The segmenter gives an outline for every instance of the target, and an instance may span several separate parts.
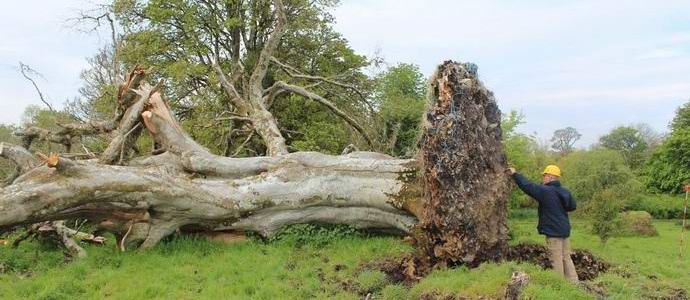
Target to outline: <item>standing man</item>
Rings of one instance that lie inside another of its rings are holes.
[[[543,172],[543,184],[536,184],[531,182],[513,168],[509,168],[509,172],[512,177],[520,189],[538,202],[538,214],[539,218],[537,228],[539,233],[546,236],[546,241],[549,251],[549,256],[554,270],[572,282],[578,282],[577,274],[570,255],[570,251],[569,238],[571,229],[568,214],[568,212],[576,210],[576,203],[570,192],[561,186],[559,179],[561,175],[560,168],[554,165],[548,165]]]

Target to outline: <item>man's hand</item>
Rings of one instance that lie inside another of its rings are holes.
[[[506,172],[510,175],[512,175],[516,173],[516,169],[511,167],[507,169]]]

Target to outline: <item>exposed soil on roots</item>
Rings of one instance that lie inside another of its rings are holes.
[[[436,267],[453,267],[460,264],[474,267],[486,261],[493,261],[505,255],[508,238],[507,213],[507,201],[510,190],[510,179],[505,173],[507,162],[501,140],[502,131],[500,126],[501,114],[493,95],[478,78],[476,64],[447,61],[440,65],[430,82],[427,112],[424,116],[423,133],[420,142],[420,160],[422,164],[422,179],[424,188],[422,209],[417,229],[413,235],[419,251],[418,256],[405,260],[406,273],[414,277]]]

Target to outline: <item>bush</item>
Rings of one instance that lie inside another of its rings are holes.
[[[684,197],[680,196],[656,194],[647,194],[640,197],[638,201],[627,207],[627,210],[646,211],[652,216],[657,219],[671,219],[682,218],[683,210]]]
[[[620,218],[617,222],[617,235],[624,236],[655,236],[659,234],[652,223],[653,218],[647,211],[629,211],[620,214]]]
[[[601,243],[605,244],[610,237],[615,234],[618,225],[614,222],[618,216],[620,210],[622,206],[619,196],[616,189],[608,189],[601,192],[596,193],[592,199],[590,205],[593,219],[592,220],[592,233],[596,234],[600,239]]]
[[[578,207],[587,208],[587,203],[594,198],[596,194],[608,189],[616,189],[615,194],[622,198],[624,206],[639,200],[635,198],[642,192],[642,184],[636,179],[634,173],[626,166],[622,156],[617,152],[612,150],[596,149],[588,151],[577,151],[570,154],[565,157],[559,162],[563,172],[563,183],[572,193],[578,203]]]

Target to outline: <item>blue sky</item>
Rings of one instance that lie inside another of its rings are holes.
[[[592,143],[616,125],[644,122],[664,132],[676,108],[690,98],[690,1],[467,1],[343,0],[341,6],[334,11],[337,22],[336,28],[349,40],[353,48],[362,54],[369,55],[380,52],[389,63],[404,62],[417,64],[427,76],[439,62],[448,59],[473,62],[479,65],[481,79],[494,91],[502,110],[522,110],[528,118],[521,130],[528,133],[536,132],[541,139],[548,139],[554,130],[572,125],[584,135],[577,145],[583,147]],[[90,6],[89,2],[80,0],[50,1],[24,1],[4,2],[0,18],[0,123],[18,123],[25,106],[29,104],[41,104],[30,84],[20,77],[16,64],[20,60],[43,73],[45,79],[38,82],[53,104],[57,105],[76,96],[80,84],[79,73],[86,65],[85,59],[109,38],[106,34],[83,34],[64,24],[66,19],[74,15],[77,8]]]

